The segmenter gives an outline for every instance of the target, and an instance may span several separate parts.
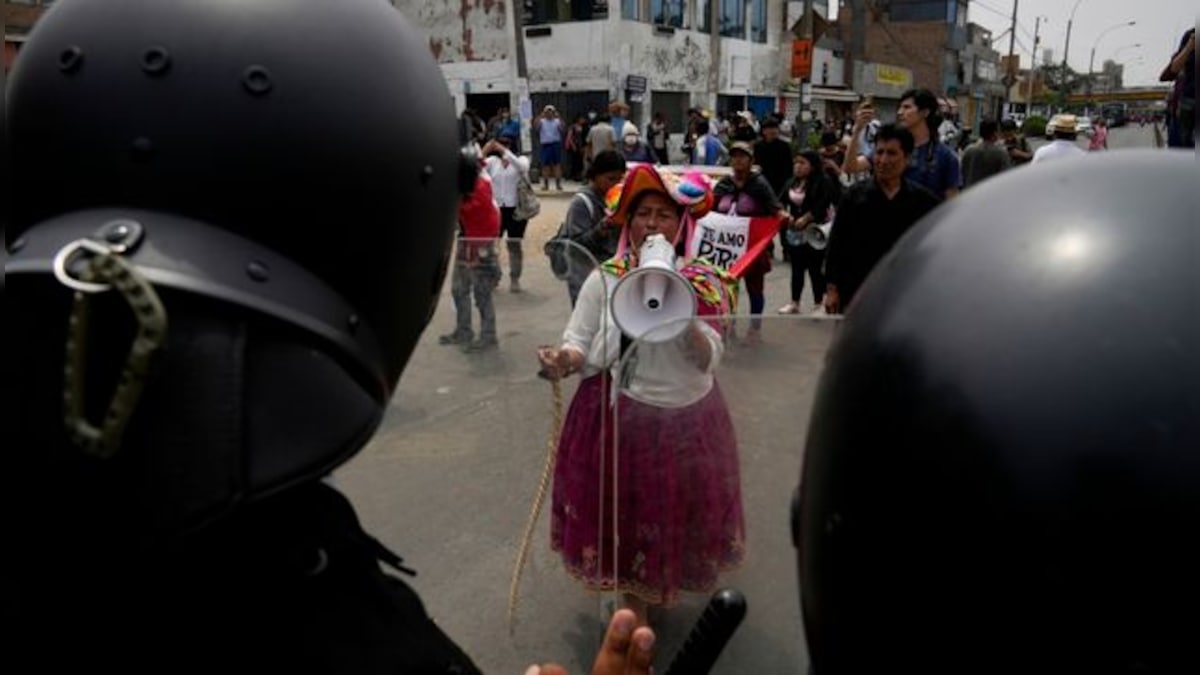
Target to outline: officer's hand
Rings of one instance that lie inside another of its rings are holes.
[[[636,624],[636,616],[631,610],[621,609],[615,613],[609,625],[601,650],[597,655],[592,670],[592,675],[649,675],[652,661],[652,653],[655,637],[652,631],[647,627],[633,628]],[[532,666],[526,671],[526,675],[567,675],[567,671],[556,663],[540,666]]]
[[[827,314],[837,314],[841,312],[840,299],[836,287],[831,284],[827,286],[824,298],[824,307]]]

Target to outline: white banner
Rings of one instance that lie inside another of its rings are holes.
[[[727,270],[745,254],[750,238],[750,218],[711,213],[697,222],[689,257],[704,257],[717,266]]]

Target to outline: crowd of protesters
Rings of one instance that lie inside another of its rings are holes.
[[[920,88],[903,93],[892,123],[883,123],[871,99],[864,101],[850,118],[822,122],[791,119],[779,112],[760,117],[748,110],[713,113],[696,108],[688,109],[681,143],[674,146],[666,116],[657,111],[643,130],[629,120],[630,106],[616,101],[603,110],[574,115],[568,125],[553,106],[546,106],[532,125],[544,190],[553,176],[560,191],[562,177],[585,184],[570,206],[561,234],[601,259],[610,252],[612,233],[605,229],[604,194],[630,166],[640,163],[729,167],[728,174],[716,179],[717,212],[780,217],[778,249],[784,262],[790,262],[790,295],[778,310],[779,314],[800,314],[806,284],[812,297],[808,315],[841,314],[871,268],[911,226],[936,205],[1010,168],[1108,150],[1108,130],[1103,120],[1094,121],[1084,150],[1078,143],[1080,125],[1075,115],[1055,115],[1050,142],[1034,151],[1014,119],[982,119],[977,140],[955,120],[946,118],[935,94]],[[488,148],[506,150],[490,160],[484,174],[502,180],[502,230],[510,230],[512,190],[496,166],[519,157],[519,123],[505,108],[488,122],[472,124]],[[776,248],[774,241],[744,276],[752,320],[743,341],[752,345],[760,341],[760,319],[766,304],[764,278],[771,270]],[[567,279],[573,306],[583,279]],[[471,342],[473,334],[460,331],[451,342]],[[1186,38],[1180,53],[1191,54],[1195,38]],[[488,279],[495,285],[500,277],[490,260]],[[514,288],[520,271],[509,270]],[[490,328],[482,339],[492,341]]]

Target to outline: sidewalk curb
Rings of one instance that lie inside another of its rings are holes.
[[[572,197],[584,188],[584,184],[574,183],[566,183],[563,190],[559,191],[555,189],[543,190],[539,187],[534,187],[534,194],[540,199],[568,199]]]

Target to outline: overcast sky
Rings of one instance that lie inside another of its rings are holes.
[[[1125,85],[1132,86],[1157,84],[1158,75],[1174,53],[1185,30],[1197,23],[1197,0],[1018,0],[1018,25],[1014,53],[1020,54],[1022,67],[1028,67],[1037,16],[1042,16],[1037,63],[1041,63],[1042,51],[1052,48],[1054,63],[1061,63],[1068,21],[1074,8],[1069,59],[1070,66],[1078,72],[1087,72],[1092,48],[1096,46],[1095,69],[1099,71],[1105,58],[1125,63]],[[986,26],[997,37],[1010,26],[1014,0],[970,0],[969,21]],[[1007,34],[993,45],[1003,55],[1007,55],[1009,42]],[[1110,27],[1135,20],[1136,25],[1122,27],[1106,32]]]

